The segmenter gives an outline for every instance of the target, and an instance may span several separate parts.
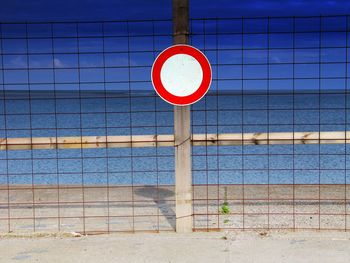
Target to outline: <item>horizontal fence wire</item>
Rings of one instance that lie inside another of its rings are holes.
[[[158,54],[172,44],[172,20],[145,20],[141,21],[128,21],[1,23],[0,66],[0,232],[33,232],[72,231],[90,234],[97,233],[148,231],[175,231],[175,200],[173,107],[161,100],[153,90],[150,78],[152,64]],[[349,230],[348,117],[348,36],[349,18],[345,16],[334,16],[227,18],[223,19],[191,19],[190,43],[205,53],[212,65],[213,79],[209,93],[200,101],[191,107],[193,198],[193,230],[198,231],[229,229],[282,229]]]

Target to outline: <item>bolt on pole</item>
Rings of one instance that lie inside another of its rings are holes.
[[[174,106],[174,124],[175,146],[175,185],[176,207],[176,232],[181,233],[193,232],[192,192],[192,172],[191,149],[191,130],[190,119],[191,115],[190,106]],[[173,44],[188,44],[189,32],[189,0],[173,0]]]

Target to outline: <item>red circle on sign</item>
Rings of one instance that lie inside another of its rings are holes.
[[[175,45],[166,49],[160,53],[153,63],[151,76],[153,86],[158,95],[164,100],[171,104],[179,106],[184,106],[192,104],[198,101],[206,94],[209,89],[211,83],[212,77],[211,67],[209,62],[205,55],[200,51],[192,46],[186,45]],[[180,54],[185,54],[193,57],[198,62],[201,67],[203,73],[203,77],[201,83],[196,91],[189,95],[185,96],[177,96],[169,92],[164,86],[161,79],[161,71],[164,64],[167,60],[173,56]]]

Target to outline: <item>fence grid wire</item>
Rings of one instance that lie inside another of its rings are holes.
[[[73,231],[85,233],[100,233],[146,231],[173,231],[175,226],[173,107],[160,100],[153,90],[150,78],[151,66],[156,56],[164,49],[172,44],[172,20],[146,20],[142,21],[111,21],[48,23],[0,23],[0,232],[30,232]],[[197,232],[224,229],[306,229],[347,231],[349,227],[348,172],[348,74],[348,15],[313,17],[276,17],[191,19],[190,43],[204,52],[212,65],[213,79],[210,91],[201,101],[192,106],[193,226]]]

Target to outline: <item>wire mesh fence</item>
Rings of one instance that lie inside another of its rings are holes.
[[[173,108],[164,102],[154,93],[150,78],[151,65],[156,56],[172,43],[172,25],[170,20],[153,21],[119,21],[59,23],[1,23],[0,106],[0,151],[0,232],[45,231],[74,231],[86,233],[98,233],[130,231],[174,231],[175,225]],[[348,16],[326,16],[322,17],[285,17],[217,19],[191,19],[190,43],[204,52],[212,63],[213,79],[210,91],[201,101],[192,106],[193,230],[203,231],[222,229],[328,229],[349,230],[348,171],[348,71]]]
[[[199,230],[222,229],[333,229],[348,230],[348,210],[347,132],[348,124],[348,16],[336,17],[310,17],[215,19],[210,20],[202,19],[192,21],[192,44],[204,50],[211,60],[214,71],[214,93],[193,107],[193,133],[238,133],[243,141],[246,133],[255,133],[256,136],[265,135],[265,142],[257,141],[248,145],[193,147],[194,168],[194,228]],[[331,135],[327,141],[322,141],[322,134],[339,131],[342,136]],[[312,134],[316,135],[316,141],[311,146],[306,139]],[[300,132],[304,132],[303,139],[297,144],[295,135]]]

